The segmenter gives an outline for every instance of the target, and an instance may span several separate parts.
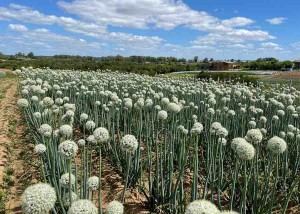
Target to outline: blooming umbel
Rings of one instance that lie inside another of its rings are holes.
[[[75,177],[72,173],[69,177],[69,173],[66,173],[62,175],[60,179],[60,184],[64,187],[69,187],[70,181],[70,177],[71,177],[71,184],[72,186],[75,182]]]
[[[66,125],[62,125],[59,129],[60,136],[64,137],[68,139],[72,137],[73,131],[72,127],[70,125],[64,124]]]
[[[22,98],[18,100],[17,103],[18,107],[23,108],[27,108],[29,105],[29,103],[27,99]]]
[[[77,144],[73,141],[69,140],[66,140],[59,144],[58,149],[59,153],[64,157],[67,159],[70,159],[75,157],[77,153],[78,148]]]
[[[190,134],[200,134],[203,130],[203,125],[201,123],[197,122],[196,121],[193,125],[193,126],[190,132],[192,133]]]
[[[53,99],[49,97],[45,97],[43,100],[43,105],[46,107],[51,107],[54,103]]]
[[[121,141],[123,150],[129,153],[134,153],[138,146],[138,142],[135,137],[136,136],[130,135],[125,135],[122,139]]]
[[[167,119],[168,115],[168,113],[166,111],[162,110],[160,110],[157,115],[159,120],[163,120]]]
[[[284,139],[283,139],[279,137],[275,136],[270,139],[269,140],[267,144],[268,149],[270,149],[273,153],[278,154],[282,153],[287,149],[287,145]]]
[[[21,203],[22,209],[24,214],[42,214],[49,213],[50,210],[54,208],[56,200],[56,193],[54,189],[49,184],[39,183],[34,185],[33,185],[26,188],[21,197]]]
[[[171,102],[172,103],[168,103],[167,108],[170,112],[179,113],[181,109],[179,105],[175,103]]]
[[[97,208],[95,206],[90,200],[82,199],[80,200],[78,200],[73,203],[72,204],[68,211],[68,214],[97,214],[98,212]]]
[[[245,160],[250,160],[254,157],[255,153],[255,149],[252,144],[251,144],[247,142],[241,142],[239,143],[238,143],[235,149],[237,155],[240,159]]]
[[[38,154],[42,154],[46,152],[46,146],[43,144],[37,144],[34,149],[35,153]]]
[[[188,206],[185,212],[185,214],[219,214],[220,212],[216,206],[209,201],[205,200],[198,200],[191,202]]]
[[[92,190],[93,191],[97,190],[99,187],[99,177],[95,176],[93,176],[89,178],[88,177],[87,184],[88,189]]]
[[[42,124],[38,130],[41,135],[45,137],[51,137],[52,131],[52,127],[48,124]]]
[[[96,141],[99,143],[103,143],[108,141],[109,139],[109,133],[107,129],[102,127],[98,127],[100,128],[95,129],[93,133],[94,136]]]
[[[248,130],[246,135],[245,138],[248,142],[255,144],[257,144],[261,142],[263,138],[263,136],[260,129],[251,129],[249,130]]]
[[[65,205],[66,206],[70,206],[70,201],[71,203],[70,198],[70,194],[71,193],[67,192],[63,195],[63,201]],[[78,198],[77,194],[75,192],[71,192],[72,203],[74,203]]]
[[[93,130],[94,129],[96,125],[94,121],[89,120],[89,121],[86,122],[85,126],[87,130]]]
[[[124,209],[123,204],[117,201],[111,201],[108,205],[105,213],[108,214],[122,214],[124,213]]]

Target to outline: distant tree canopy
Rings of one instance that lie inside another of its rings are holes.
[[[213,69],[213,64],[219,61],[212,58],[204,58],[203,60],[199,60],[198,56],[188,60],[184,58],[166,57],[138,56],[134,56],[124,57],[119,55],[113,56],[98,57],[86,56],[55,55],[53,56],[35,56],[33,52],[31,52],[26,55],[20,52],[14,55],[1,55],[0,51],[0,67],[15,69],[23,67],[30,67],[38,68],[48,67],[52,69],[64,69],[87,70],[106,70],[104,69],[117,70],[122,72],[142,73],[151,75],[182,71],[205,70],[209,70]],[[292,67],[294,64],[290,61],[280,61],[275,58],[260,58],[254,61],[240,62],[242,61],[233,59],[227,60],[239,64],[241,69],[246,70],[286,70]]]

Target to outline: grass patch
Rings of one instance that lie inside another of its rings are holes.
[[[216,81],[226,81],[230,80],[234,82],[243,82],[257,84],[257,82],[260,78],[256,76],[251,73],[243,72],[200,72],[202,73],[198,73],[198,74],[196,77],[200,79],[210,79],[210,78]]]

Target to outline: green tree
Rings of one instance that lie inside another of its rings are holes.
[[[197,63],[198,61],[198,56],[194,56],[194,62]]]
[[[29,52],[27,55],[27,57],[33,59],[35,57],[33,52]]]

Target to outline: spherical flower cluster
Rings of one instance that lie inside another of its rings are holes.
[[[63,103],[63,99],[61,98],[57,98],[56,97],[55,102],[57,105],[62,105]]]
[[[86,121],[88,119],[88,115],[86,113],[82,113],[80,116],[80,121]]]
[[[88,189],[94,191],[98,189],[99,187],[99,177],[95,176],[93,176],[89,178],[88,177],[87,184]]]
[[[117,201],[111,201],[108,205],[106,210],[106,214],[122,214],[124,213],[124,209],[123,204]]]
[[[236,150],[237,145],[243,143],[247,143],[247,141],[243,138],[237,137],[239,138],[234,138],[231,143],[231,147],[235,152]]]
[[[27,99],[22,98],[18,100],[17,103],[18,107],[23,108],[27,108],[29,105],[29,103]]]
[[[284,138],[286,137],[286,133],[284,131],[280,131],[279,133],[279,137]]]
[[[52,127],[48,124],[42,124],[38,130],[41,135],[45,137],[51,137],[52,131]]]
[[[245,160],[250,160],[254,157],[255,153],[255,149],[252,144],[249,143],[245,141],[246,142],[242,142],[238,143],[235,149],[237,155],[240,159]]]
[[[267,122],[267,118],[265,116],[261,116],[259,120],[261,122],[259,123],[265,124]]]
[[[168,98],[166,97],[162,98],[161,101],[162,105],[168,105],[170,102]]]
[[[260,130],[261,129],[252,129],[248,130],[246,135],[245,138],[248,142],[255,144],[257,144],[261,142],[263,138],[263,136]]]
[[[93,130],[94,129],[96,125],[94,121],[89,120],[89,121],[86,122],[85,126],[87,130]]]
[[[86,140],[87,140],[88,143],[92,144],[96,144],[97,142],[94,135],[89,135]]]
[[[100,128],[95,129],[93,133],[94,136],[96,141],[99,143],[103,143],[108,141],[109,139],[109,133],[107,129],[102,127],[98,127]]]
[[[89,200],[85,199],[80,199],[82,200],[78,200],[73,203],[72,204],[68,211],[68,214],[97,214],[98,212],[98,211],[95,205]]]
[[[31,101],[36,102],[40,101],[38,100],[40,99],[36,96],[32,96],[31,99]]]
[[[68,139],[72,137],[73,133],[73,130],[71,126],[66,124],[64,125],[62,125],[59,129],[60,135],[63,137],[68,138]]]
[[[283,139],[279,137],[275,136],[270,139],[269,140],[267,144],[268,149],[270,149],[273,153],[278,154],[282,153],[287,149],[287,145],[284,139]]]
[[[188,205],[188,206],[185,212],[185,214],[219,214],[220,212],[216,206],[212,203],[210,201],[204,200],[197,200],[192,202]]]
[[[70,159],[75,157],[77,153],[78,149],[78,147],[76,143],[74,141],[66,140],[59,144],[58,149],[59,153],[64,157],[67,159]]]
[[[69,177],[69,173],[66,173],[62,175],[60,179],[60,184],[64,187],[69,187],[70,181]],[[72,173],[71,176],[71,185],[75,184],[75,177]]]
[[[179,113],[181,109],[179,105],[175,103],[172,102],[168,104],[167,107],[167,108],[170,112]]]
[[[42,154],[46,152],[46,146],[43,144],[37,144],[34,149],[35,153],[38,154]]]
[[[121,141],[123,150],[129,153],[134,153],[138,147],[138,142],[134,135],[125,135],[122,139]]]
[[[193,125],[193,126],[190,132],[192,133],[190,134],[196,134],[196,135],[201,133],[203,130],[203,125],[201,123],[197,122],[196,121]]]
[[[45,97],[43,100],[43,105],[46,107],[51,107],[54,103],[53,99],[49,97]]]
[[[162,110],[160,110],[157,115],[159,120],[163,120],[167,119],[168,115],[168,113],[166,111]]]
[[[223,138],[227,136],[228,136],[228,130],[226,128],[222,127],[216,130],[216,135],[217,135]]]
[[[70,201],[71,203],[70,199],[70,195],[69,192],[67,192],[63,195],[63,199],[64,205],[68,207],[69,205],[70,207]],[[72,203],[76,201],[77,199],[78,198],[76,193],[72,191],[71,193]]]
[[[248,125],[250,129],[254,129],[256,126],[256,122],[254,120],[250,120],[248,124]]]
[[[49,213],[50,210],[54,208],[56,200],[56,193],[54,189],[49,184],[39,183],[34,185],[33,185],[26,188],[21,197],[21,203],[22,209],[24,214],[40,214]]]
[[[55,138],[59,138],[60,137],[60,133],[59,129],[57,129],[53,131],[53,137]]]
[[[32,115],[37,119],[40,119],[42,115],[41,114],[40,112],[36,112]]]
[[[81,139],[77,141],[77,144],[80,146],[84,146],[86,142],[85,141],[84,139]]]
[[[211,125],[210,131],[212,134],[216,134],[217,130],[218,130],[223,127],[222,126],[219,122],[213,122]]]

